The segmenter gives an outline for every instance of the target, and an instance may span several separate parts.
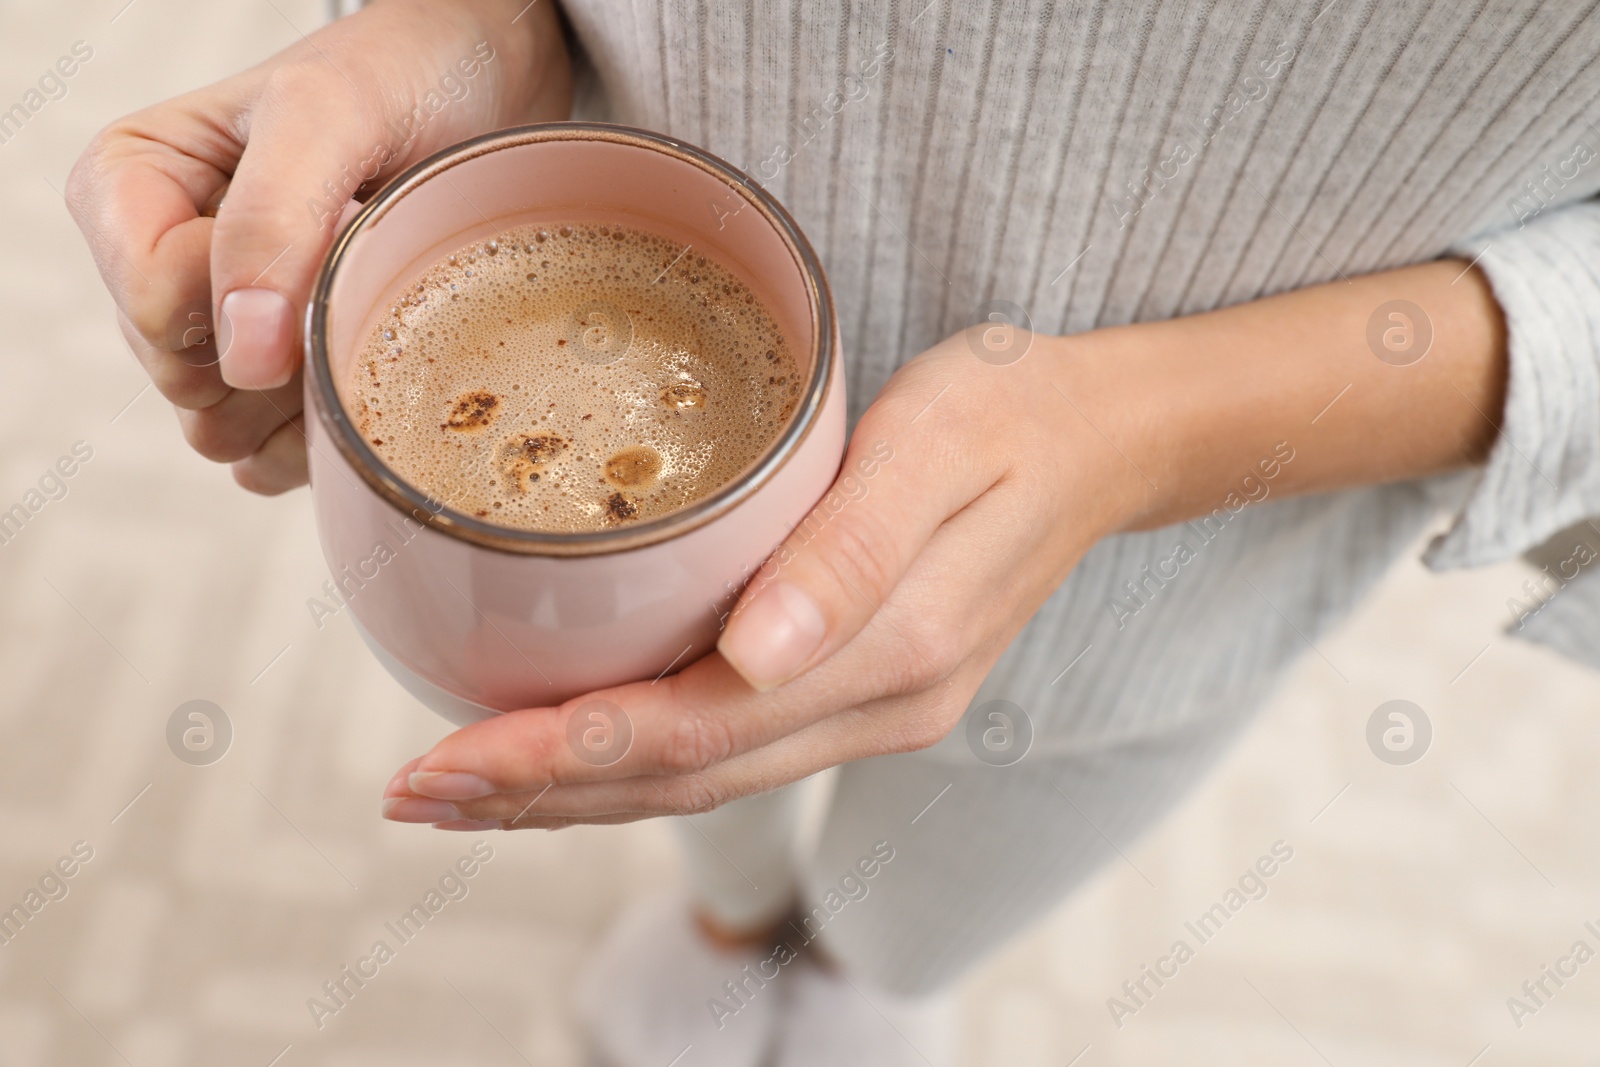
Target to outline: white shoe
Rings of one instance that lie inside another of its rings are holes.
[[[779,979],[786,979],[771,950],[729,950],[708,941],[696,925],[687,893],[679,891],[647,897],[628,906],[579,976],[575,1000],[595,1050],[610,1067],[759,1067],[766,1062],[774,1038],[780,1007]]]
[[[949,992],[915,999],[892,994],[824,967],[809,958],[803,960],[788,984],[784,1016],[779,1023],[774,1063],[779,1067],[949,1067],[956,1063],[958,1000]]]

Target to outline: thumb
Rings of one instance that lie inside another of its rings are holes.
[[[717,645],[723,656],[755,689],[766,690],[788,681],[826,659],[856,635],[881,606],[943,520],[963,506],[961,479],[946,476],[922,477],[924,470],[894,470],[895,451],[886,439],[864,446],[858,433],[846,457],[840,478],[749,584]]]
[[[374,122],[361,116],[360,106],[328,107],[329,99],[350,98],[353,89],[338,76],[292,68],[269,80],[249,117],[248,142],[216,217],[211,249],[211,280],[220,367],[225,382],[236,388],[261,391],[288,383],[300,361],[299,325],[316,272],[356,189],[391,162],[391,150]]]

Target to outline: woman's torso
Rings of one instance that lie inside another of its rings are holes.
[[[1538,217],[1600,189],[1600,4],[1506,2],[1118,3],[798,0],[747,5],[669,0],[563,0],[591,68],[589,114],[669,132],[712,150],[760,180],[791,210],[825,262],[843,327],[852,415],[857,417],[897,366],[972,321],[979,305],[1000,298],[1022,306],[1038,331],[1061,333],[1193,313],[1311,284],[1433,258],[1463,238]],[[1098,547],[1030,624],[979,694],[1017,700],[1065,741],[1127,736],[1250,705],[1278,667],[1341,615],[1423,527],[1458,479],[1251,506],[1209,542],[1143,605],[1123,584],[1174,552],[1176,529],[1117,538]]]

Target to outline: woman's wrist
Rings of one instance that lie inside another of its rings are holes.
[[[465,0],[459,3],[441,4],[436,0],[374,0],[362,14],[381,15],[400,8],[399,15],[410,27],[436,25],[441,18],[453,23],[447,31],[473,45],[484,44],[494,59],[482,66],[497,80],[500,124],[566,119],[571,111],[571,69],[557,5],[548,2],[528,4],[527,0]]]
[[[1101,330],[1066,336],[1034,334],[1026,356],[1014,365],[998,368],[1007,391],[990,401],[1002,420],[1000,430],[1010,452],[1009,467],[1040,470],[1038,481],[1050,485],[1057,499],[1055,506],[1081,551],[1107,536],[1136,527],[1145,515],[1164,506],[1158,487],[1141,471],[1145,462],[1134,458],[1134,451],[1146,453],[1152,445],[1139,421],[1141,392],[1149,388],[1129,380],[1110,331]]]

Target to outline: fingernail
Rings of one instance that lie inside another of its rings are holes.
[[[734,668],[756,689],[765,690],[782,683],[796,674],[822,643],[827,625],[822,614],[810,596],[794,585],[780,581],[768,586],[739,614],[719,642],[718,648]]]
[[[382,817],[393,821],[412,823],[434,823],[454,821],[462,818],[461,812],[453,805],[440,800],[405,797],[385,799],[382,806]]]
[[[408,785],[410,790],[423,796],[446,800],[460,800],[475,799],[491,795],[499,791],[491,784],[477,775],[457,772],[415,772],[408,777]]]
[[[469,832],[493,829],[499,829],[502,824],[497,820],[481,820],[459,819],[432,824],[434,828],[439,830]]]
[[[262,288],[242,288],[228,293],[221,302],[216,337],[222,376],[234,388],[257,390],[284,385],[293,373],[293,315],[288,300],[278,292]]]

